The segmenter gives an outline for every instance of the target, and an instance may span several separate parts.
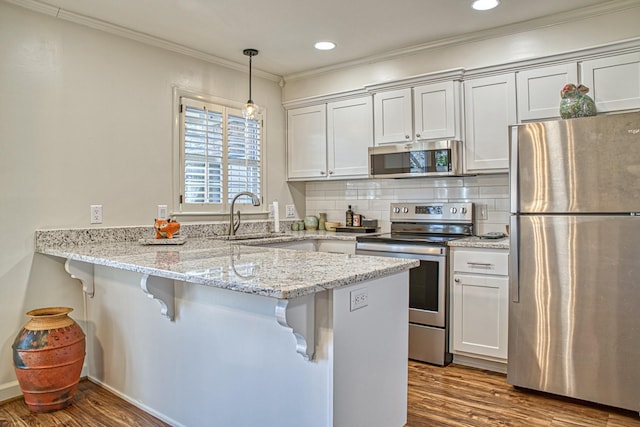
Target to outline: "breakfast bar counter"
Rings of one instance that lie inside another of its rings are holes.
[[[408,271],[418,263],[414,260],[264,247],[264,244],[329,239],[353,241],[353,237],[330,233],[290,233],[262,239],[230,240],[219,238],[190,237],[181,245],[144,245],[133,239],[96,238],[96,233],[66,232],[65,238],[51,239],[52,232],[36,232],[36,254],[60,260],[71,278],[81,280],[86,298],[85,319],[77,319],[87,334],[86,376],[174,426],[355,426],[402,427],[406,422],[408,307]]]
[[[328,234],[301,234],[297,233],[261,239],[231,240],[214,239],[187,239],[182,245],[143,245],[135,241],[110,243],[68,244],[37,247],[37,252],[80,262],[99,265],[192,283],[277,298],[290,299],[403,271],[416,265],[416,261],[394,258],[377,258],[331,253],[283,250],[260,246],[255,243],[268,244],[308,239],[331,238]]]

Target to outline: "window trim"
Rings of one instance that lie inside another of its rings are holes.
[[[228,217],[230,206],[229,200],[223,198],[223,203],[218,205],[206,204],[189,204],[181,203],[181,198],[183,182],[182,171],[183,171],[182,134],[181,101],[183,97],[196,102],[219,105],[232,110],[241,111],[243,103],[209,95],[193,92],[176,87],[173,87],[173,142],[172,171],[172,198],[175,208],[171,208],[171,215],[195,217],[213,217],[221,215]],[[261,205],[256,207],[251,204],[249,198],[243,197],[237,200],[234,211],[240,210],[243,214],[254,215],[262,215],[268,213],[264,202],[267,198],[266,179],[266,110],[261,111],[260,158],[260,171]],[[226,158],[224,164],[226,165]]]

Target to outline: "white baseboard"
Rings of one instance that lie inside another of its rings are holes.
[[[154,409],[143,404],[127,395],[126,395],[115,389],[95,378],[89,376],[88,379],[92,382],[100,386],[131,404],[165,422],[175,427],[185,427],[184,425],[168,417],[164,414],[160,413]]]
[[[11,400],[22,395],[22,392],[20,388],[19,384],[17,380],[9,382],[0,385],[0,403],[7,401],[7,400]]]
[[[507,363],[488,360],[483,359],[474,357],[464,356],[466,355],[455,354],[453,359],[453,363],[457,364],[491,371],[506,374],[507,372]]]

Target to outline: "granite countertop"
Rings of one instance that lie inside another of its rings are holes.
[[[380,277],[407,270],[418,265],[418,261],[410,259],[302,251],[254,246],[258,244],[314,239],[342,240],[355,241],[356,235],[345,233],[304,231],[283,233],[262,239],[240,240],[226,240],[221,235],[217,238],[187,238],[183,245],[143,245],[136,241],[108,241],[104,243],[84,240],[48,240],[47,233],[36,233],[36,252],[43,254],[193,283],[282,299],[289,299]],[[85,236],[78,231],[76,235]]]
[[[510,245],[508,236],[498,239],[494,239],[484,238],[476,236],[465,238],[455,240],[448,242],[448,246],[453,247],[483,248],[494,249],[509,249]]]

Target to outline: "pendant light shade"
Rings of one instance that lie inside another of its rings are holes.
[[[243,55],[249,56],[249,98],[247,102],[243,107],[242,112],[244,119],[257,119],[260,112],[259,107],[253,102],[251,94],[252,94],[251,78],[252,76],[252,57],[258,55],[258,50],[254,49],[247,49],[243,50]]]

